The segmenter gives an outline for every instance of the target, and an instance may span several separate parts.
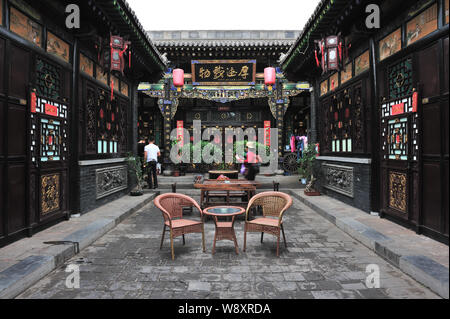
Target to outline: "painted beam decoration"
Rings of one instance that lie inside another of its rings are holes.
[[[192,85],[254,85],[256,82],[256,60],[192,60]]]
[[[264,84],[258,84],[251,86],[198,86],[194,86],[191,84],[186,84],[181,92],[176,92],[175,89],[171,90],[171,97],[177,99],[183,98],[186,99],[203,99],[223,103],[252,98],[270,98],[275,99],[273,91],[269,91],[264,88]],[[309,92],[310,88],[309,84],[305,82],[301,82],[297,83],[283,83],[282,96],[285,98],[296,96],[303,92]],[[161,99],[161,106],[164,99],[164,84],[140,84],[138,90],[151,97]]]

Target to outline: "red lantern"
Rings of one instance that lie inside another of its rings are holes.
[[[110,36],[110,71],[117,71],[124,75],[123,73],[125,64],[124,59],[124,54],[128,49],[131,43],[118,36]],[[131,63],[129,60],[129,64],[131,68]]]
[[[276,82],[276,72],[275,68],[271,67],[266,67],[264,70],[264,75],[265,85],[268,86],[269,90],[271,90],[273,84],[274,85]]]
[[[178,88],[181,89],[184,85],[184,70],[182,69],[174,69],[173,72],[173,85]]]
[[[344,64],[345,59],[347,55],[348,48],[341,37],[338,35],[336,36],[330,36],[324,39],[315,41],[316,46],[315,50],[315,54],[316,64],[322,68],[324,74],[330,71],[336,70],[338,71],[342,69]],[[319,53],[321,57],[321,62],[319,65]]]

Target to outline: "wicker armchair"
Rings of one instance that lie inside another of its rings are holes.
[[[282,232],[285,245],[287,248],[282,219],[284,213],[292,204],[292,198],[286,193],[269,191],[267,192],[260,193],[252,197],[248,205],[246,212],[244,231],[244,244],[243,251],[246,251],[246,240],[247,232],[261,232],[261,244],[263,241],[263,237],[264,233],[268,233],[277,237],[277,256],[279,256],[280,230]],[[249,220],[249,211],[254,207],[258,207],[259,205],[262,209],[263,213],[263,217],[256,218],[252,220]]]
[[[205,242],[204,231],[203,214],[202,210],[196,201],[190,197],[182,194],[174,193],[166,193],[155,197],[154,202],[155,206],[159,208],[162,212],[164,219],[163,233],[162,234],[160,249],[162,249],[166,228],[170,229],[170,237],[172,260],[174,260],[174,252],[173,239],[179,236],[183,236],[183,246],[185,243],[185,239],[184,235],[190,233],[202,233],[202,240],[203,252],[205,252]],[[183,207],[195,207],[199,210],[201,219],[198,221],[183,218]]]

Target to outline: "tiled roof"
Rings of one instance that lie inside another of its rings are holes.
[[[161,47],[212,47],[256,47],[279,46],[290,46],[294,44],[294,40],[208,40],[204,41],[200,40],[193,40],[189,41],[183,40],[172,40],[168,41],[166,40],[164,41],[154,41],[155,45],[160,48]]]

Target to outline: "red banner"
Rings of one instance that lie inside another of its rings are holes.
[[[58,116],[58,108],[56,106],[49,104],[46,103],[45,106],[45,114],[53,116]]]
[[[264,145],[266,146],[270,146],[270,133],[271,121],[264,121]]]
[[[400,103],[400,104],[393,105],[391,108],[392,114],[393,115],[403,114],[404,112],[404,103]]]
[[[181,148],[184,144],[184,138],[183,121],[177,121],[177,138],[180,144],[180,146]]]
[[[412,112],[417,112],[418,102],[418,92],[414,92],[412,96]]]
[[[36,113],[36,104],[37,102],[36,93],[34,92],[31,93],[30,103],[30,107],[31,113]]]

